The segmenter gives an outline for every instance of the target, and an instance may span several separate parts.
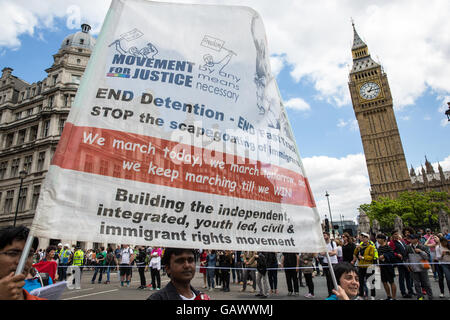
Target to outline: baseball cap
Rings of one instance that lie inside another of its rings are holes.
[[[412,234],[408,236],[410,237],[408,238],[413,239],[419,239],[419,235],[415,234]]]

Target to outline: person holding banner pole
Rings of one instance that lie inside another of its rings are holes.
[[[36,250],[38,246],[38,239],[29,234],[29,229],[23,226],[17,227],[6,227],[0,231],[0,300],[46,300],[29,294],[23,287],[25,284],[25,278],[32,266],[33,260],[33,254]]]
[[[360,281],[359,283],[358,273],[357,269],[351,263],[347,262],[340,262],[342,263],[335,264],[330,273],[332,274],[335,287],[332,291],[333,294],[324,300],[356,300],[359,291]],[[331,264],[328,265],[331,267]],[[327,260],[330,261],[330,259]]]

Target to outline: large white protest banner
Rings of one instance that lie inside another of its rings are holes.
[[[82,241],[136,244],[153,246],[294,252],[316,252],[325,250],[318,212],[299,155],[275,80],[270,70],[269,56],[263,23],[258,13],[248,7],[177,4],[134,0],[113,0],[86,70],[43,187],[31,231],[34,236]]]

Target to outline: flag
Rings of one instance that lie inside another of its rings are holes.
[[[270,70],[269,53],[263,22],[259,14],[249,7],[161,3],[139,0],[113,0],[82,80],[43,187],[32,227],[32,234],[41,237],[72,240],[152,246],[290,252],[316,252],[325,250],[319,216],[275,79]]]

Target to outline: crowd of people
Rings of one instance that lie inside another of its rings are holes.
[[[307,287],[306,298],[315,298],[314,278],[323,275],[326,279],[328,297],[333,295],[334,285],[329,267],[328,257],[332,267],[341,262],[346,262],[355,267],[359,284],[358,299],[375,300],[376,291],[374,272],[378,267],[387,300],[396,300],[398,288],[402,297],[422,299],[426,296],[433,298],[428,272],[430,267],[435,280],[439,283],[440,297],[445,298],[445,281],[450,292],[450,254],[448,240],[450,236],[446,233],[433,234],[430,229],[415,231],[409,227],[401,231],[394,231],[389,237],[383,234],[373,235],[362,233],[356,238],[347,233],[331,239],[329,232],[324,232],[324,239],[327,246],[327,252],[315,253],[285,253],[220,250],[195,250],[195,258],[198,263],[197,267],[203,278],[203,289],[210,291],[219,290],[230,292],[230,283],[241,285],[241,292],[249,291],[259,297],[266,298],[270,295],[278,295],[279,270],[284,272],[288,291],[286,295],[299,296],[300,287]],[[66,280],[67,266],[77,265],[81,268],[94,270],[91,282],[101,283],[105,273],[105,284],[110,284],[110,271],[119,271],[121,286],[130,286],[133,268],[137,269],[140,281],[139,290],[149,286],[154,290],[161,290],[161,272],[166,271],[161,263],[165,248],[157,248],[138,246],[132,249],[127,245],[107,248],[91,249],[84,251],[79,248],[69,248],[68,244],[63,246],[61,242],[57,247],[50,247],[45,250],[38,250],[35,255],[35,262],[37,267],[45,261],[54,261],[57,265],[53,270],[50,277],[53,281]],[[147,283],[146,272],[150,271],[151,283]]]
[[[449,233],[434,233],[429,229],[416,231],[410,228],[406,228],[401,231],[394,230],[389,236],[381,233],[376,235],[362,233],[356,238],[347,233],[332,238],[328,232],[323,233],[327,251],[316,253],[286,253],[220,250],[193,250],[194,267],[202,274],[203,288],[209,291],[219,290],[230,292],[230,282],[241,286],[240,292],[249,291],[262,298],[279,294],[278,285],[280,274],[284,273],[287,289],[287,295],[299,296],[299,287],[307,287],[306,298],[315,298],[314,277],[325,276],[329,300],[350,298],[355,299],[375,300],[376,290],[374,272],[379,269],[386,300],[396,300],[399,287],[402,298],[433,299],[433,294],[430,283],[430,274],[439,284],[440,298],[445,298],[445,283],[450,294],[450,256]],[[26,271],[23,288],[29,292],[37,287],[67,280],[67,269],[71,266],[78,266],[81,271],[89,269],[94,270],[90,283],[109,284],[111,271],[118,271],[120,285],[130,287],[133,270],[137,269],[140,281],[139,289],[150,288],[157,291],[161,290],[161,271],[164,275],[168,268],[165,248],[138,246],[132,248],[125,244],[114,247],[84,250],[60,243],[56,246],[49,246],[45,250],[35,247],[29,255],[30,264]],[[335,274],[342,272],[337,279],[338,285],[342,280],[346,285],[346,289],[340,286],[336,290],[329,265],[333,268]],[[0,258],[12,256],[15,251],[7,250],[3,252],[10,245],[6,242],[0,249]],[[146,272],[150,272],[151,281],[147,281]],[[357,286],[357,295],[353,292]]]

